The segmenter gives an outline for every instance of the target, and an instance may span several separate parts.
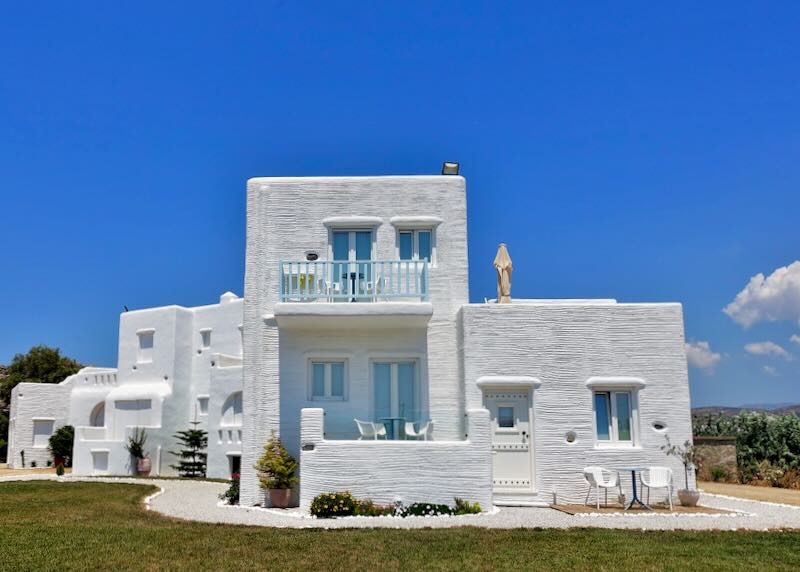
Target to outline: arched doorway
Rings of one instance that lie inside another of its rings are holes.
[[[104,427],[105,423],[105,403],[104,401],[97,404],[93,409],[90,415],[89,425],[93,427]]]

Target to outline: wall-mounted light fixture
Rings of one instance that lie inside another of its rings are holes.
[[[455,162],[447,162],[447,161],[443,163],[442,170],[442,175],[459,175],[459,163]]]

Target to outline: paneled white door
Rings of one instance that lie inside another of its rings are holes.
[[[493,491],[516,492],[533,491],[532,460],[533,450],[531,436],[531,422],[530,415],[531,407],[529,390],[497,390],[491,389],[484,392],[484,405],[490,412],[492,432],[493,472]]]

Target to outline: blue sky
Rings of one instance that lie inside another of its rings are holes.
[[[275,175],[422,174],[438,172],[442,160],[460,160],[469,190],[470,289],[474,301],[494,294],[493,256],[499,241],[507,241],[515,265],[514,294],[526,297],[613,297],[623,301],[679,301],[684,304],[687,341],[694,344],[690,378],[694,405],[800,401],[800,344],[789,339],[800,332],[800,264],[774,276],[742,298],[729,317],[722,311],[758,272],[767,275],[800,259],[800,138],[800,7],[795,3],[549,3],[336,3],[190,3],[7,5],[0,26],[0,191],[3,205],[0,232],[0,364],[37,343],[52,344],[87,364],[114,365],[120,309],[170,304],[196,305],[213,302],[226,289],[242,294],[246,178]]]

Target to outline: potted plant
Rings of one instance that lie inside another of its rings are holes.
[[[298,480],[296,476],[298,464],[295,459],[291,456],[273,431],[271,437],[264,447],[264,452],[262,456],[254,467],[258,473],[260,484],[262,488],[268,491],[271,505],[277,508],[287,508],[290,500],[291,490]]]
[[[53,459],[53,466],[63,465],[65,467],[70,467],[73,453],[74,429],[71,425],[66,425],[61,427],[50,436],[48,442],[48,447]]]
[[[689,488],[689,471],[695,468],[701,460],[694,445],[688,440],[681,446],[671,444],[667,435],[666,440],[666,444],[660,448],[669,456],[674,456],[680,459],[684,466],[685,482],[685,488],[678,491],[678,497],[682,506],[693,507],[699,503],[700,494],[698,490]]]
[[[126,448],[135,462],[136,466],[136,474],[140,476],[149,476],[151,469],[151,461],[144,451],[144,447],[146,443],[147,437],[145,429],[140,427],[135,427],[129,436]]]

